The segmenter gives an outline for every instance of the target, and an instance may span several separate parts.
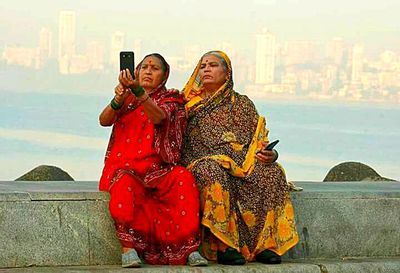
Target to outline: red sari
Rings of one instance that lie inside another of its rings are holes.
[[[199,193],[194,179],[191,173],[183,167],[175,165],[179,159],[183,133],[186,125],[186,118],[182,99],[177,90],[167,90],[163,85],[149,95],[154,101],[166,114],[166,119],[159,125],[154,125],[148,117],[142,106],[138,104],[132,94],[125,101],[123,108],[119,111],[117,120],[114,124],[105,160],[105,164],[99,186],[100,191],[110,191],[110,212],[115,222],[118,237],[123,247],[134,248],[147,264],[186,264],[188,255],[192,252],[197,250],[199,245]]]

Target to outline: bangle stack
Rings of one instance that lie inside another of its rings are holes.
[[[138,97],[142,96],[145,92],[145,90],[140,86],[136,88],[131,88],[131,92],[137,97]]]
[[[115,100],[115,98],[113,98],[110,103],[111,108],[114,110],[119,110],[122,106],[122,104],[118,104]]]

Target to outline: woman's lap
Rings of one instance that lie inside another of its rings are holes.
[[[229,175],[226,170],[215,161],[209,159],[199,162],[193,167],[192,171],[197,181],[201,193],[203,218],[202,219],[202,225],[208,228],[206,233],[209,238],[204,238],[206,247],[216,249],[215,240],[215,236],[231,247],[239,248],[248,260],[254,259],[255,251],[262,251],[268,247],[268,243],[274,234],[265,234],[263,236],[259,235],[266,232],[266,227],[272,224],[267,222],[269,218],[274,219],[275,216],[281,218],[286,216],[280,214],[285,212],[284,208],[289,205],[291,206],[287,184],[284,172],[280,166],[276,163],[268,164],[257,162],[252,174],[245,178],[239,178]],[[214,257],[212,252],[205,253],[207,257],[213,259]],[[222,192],[221,199],[215,192]],[[236,219],[235,223],[232,223],[232,219]],[[294,217],[289,217],[291,221]]]
[[[138,242],[138,238],[146,243],[136,248],[145,248],[148,242],[162,242],[162,244],[174,244],[190,239],[188,238],[197,239],[199,228],[199,197],[197,188],[193,177],[189,171],[182,167],[176,166],[173,170],[163,177],[160,180],[156,187],[150,188],[146,188],[141,181],[129,173],[125,173],[115,182],[111,188],[110,209],[111,215],[115,221],[117,228],[117,232],[124,247],[134,247]]]

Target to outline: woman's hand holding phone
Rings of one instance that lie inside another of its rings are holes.
[[[119,80],[120,84],[121,84],[127,88],[129,88],[131,92],[135,95],[135,97],[140,99],[140,101],[143,101],[147,99],[147,96],[145,91],[141,86],[140,88],[139,82],[137,79],[133,78],[128,69],[125,69],[120,72]]]
[[[277,154],[273,149],[273,147],[280,141],[278,140],[271,143],[267,142],[262,142],[262,148],[261,150],[257,152],[255,157],[259,160],[265,163],[271,163],[277,160]]]
[[[130,69],[125,69],[121,71],[118,78],[120,83],[121,84],[126,87],[129,88],[134,89],[140,86],[138,80],[133,78],[129,70]]]
[[[129,94],[129,89],[125,87],[121,84],[121,83],[117,85],[114,90],[115,95],[114,99],[115,101],[118,105],[122,105],[125,99]]]

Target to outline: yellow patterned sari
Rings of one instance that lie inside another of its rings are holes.
[[[186,108],[189,119],[185,137],[182,158],[182,164],[187,165],[194,175],[201,193],[201,221],[203,228],[202,252],[210,260],[216,260],[216,251],[231,247],[242,253],[247,261],[255,260],[255,255],[266,249],[272,250],[279,255],[283,254],[298,242],[298,235],[295,227],[294,214],[284,170],[278,163],[265,163],[257,161],[255,154],[261,147],[261,141],[268,141],[268,133],[265,118],[258,115],[254,105],[250,99],[233,91],[232,68],[229,58],[222,52],[214,50],[213,54],[225,61],[227,67],[228,79],[219,90],[210,97],[203,99],[200,94],[204,91],[199,79],[200,61],[184,89],[184,94],[187,101]]]

